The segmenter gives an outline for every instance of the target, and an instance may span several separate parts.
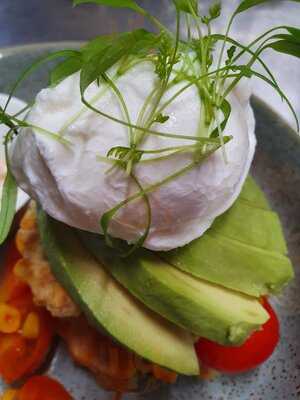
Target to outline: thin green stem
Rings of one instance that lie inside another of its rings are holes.
[[[218,60],[217,66],[217,70],[220,70],[222,62],[226,44],[226,41],[230,31],[235,15],[235,12],[231,17],[228,24],[225,34],[225,38],[223,42]],[[218,88],[220,76],[218,71],[215,81],[214,86],[215,98],[217,98]]]
[[[86,107],[83,107],[82,109],[65,122],[63,126],[60,129],[58,133],[59,135],[63,135],[65,131],[85,113],[90,109]],[[109,89],[109,85],[104,85],[106,86],[90,100],[90,103],[93,104],[97,102],[100,98],[104,96]],[[118,80],[118,74],[114,75],[112,79]]]
[[[61,50],[63,51],[58,51],[49,55],[45,56],[42,57],[29,67],[24,70],[13,86],[9,94],[9,96],[4,108],[4,112],[6,111],[9,104],[15,92],[20,85],[29,75],[42,65],[47,62],[53,60],[57,58],[65,57],[73,55],[78,55],[79,53],[78,51],[74,50]]]
[[[243,50],[234,57],[233,58],[228,65],[228,66],[232,66],[245,52],[249,52],[251,55],[256,56],[256,58],[266,71],[275,84],[277,82],[276,81],[273,75],[269,69],[266,65],[254,51],[253,53],[250,49],[267,35],[277,30],[286,29],[289,27],[283,25],[270,29],[251,42],[248,46],[244,47]],[[216,100],[217,103],[220,103],[220,99],[221,97],[220,95],[225,85],[225,82],[227,78],[226,72],[223,76],[222,83],[220,88],[219,99]],[[229,31],[228,34],[225,36],[223,44],[229,39],[231,38],[228,37]],[[239,47],[243,48],[243,46],[239,44]]]
[[[193,78],[187,85],[183,87],[173,95],[170,99],[165,102],[157,112],[157,114],[159,114],[163,112],[171,103],[185,91],[192,86],[196,84],[203,79],[205,79],[205,78],[216,74],[217,70],[216,71],[212,71],[207,73],[206,74],[196,78]],[[224,70],[228,68],[226,67],[224,67],[224,68],[220,70]]]
[[[143,124],[143,120],[148,107],[150,104],[154,96],[158,89],[156,86],[150,93],[147,97],[139,113],[139,115],[137,121],[137,125],[141,125]],[[137,136],[139,133],[140,132],[136,132]],[[136,142],[136,137],[134,142]]]
[[[163,155],[159,157],[155,157],[146,159],[140,160],[140,163],[143,164],[161,161],[168,159],[172,156],[177,155],[182,153],[191,152],[195,151],[197,148],[194,144],[193,146],[186,146],[173,151],[166,155]]]
[[[287,26],[284,25],[280,26],[270,29],[264,33],[254,40],[247,46],[238,54],[231,60],[231,64],[232,64],[236,61],[247,51],[262,39],[268,34],[277,30],[286,29],[289,27]]]
[[[123,96],[118,88],[113,81],[109,78],[107,74],[104,74],[105,81],[107,81],[110,86],[115,93],[117,97],[118,98],[128,123],[129,124],[131,125],[131,121],[129,112]],[[133,128],[130,126],[128,126],[129,131],[129,135],[130,141],[129,139],[130,145],[130,147],[133,143]]]
[[[31,109],[34,104],[34,102],[31,103],[27,105],[16,113],[16,114],[13,115],[13,117],[17,117],[19,116],[28,110]]]
[[[197,137],[198,136],[193,136],[181,134],[175,134],[157,131],[133,124],[129,124],[126,122],[106,113],[105,113],[91,105],[83,96],[82,99],[83,104],[84,104],[89,108],[100,115],[104,117],[109,119],[114,122],[126,126],[130,126],[135,129],[140,130],[150,135],[165,137],[177,139],[182,139],[194,141],[201,141],[201,138]]]
[[[223,101],[233,89],[239,82],[242,78],[244,76],[243,73],[240,73],[228,87],[225,91],[223,95],[220,96],[220,101],[218,102],[219,106]],[[264,44],[268,42],[269,40],[269,38],[267,38],[258,48],[246,66],[247,68],[251,68],[251,67],[255,62],[258,56],[260,55],[264,48],[263,49]]]
[[[63,138],[59,135],[46,129],[31,123],[25,122],[7,114],[6,114],[10,120],[19,125],[14,127],[18,129],[22,127],[25,128],[27,127],[32,129],[53,139],[65,145],[69,145],[72,143],[68,140]]]
[[[191,29],[190,18],[189,14],[186,14],[185,16],[186,20],[187,32],[187,40],[190,41],[191,39]]]
[[[154,102],[151,113],[145,125],[147,130],[151,127],[155,120],[155,116],[156,110],[160,103],[162,98],[164,95],[168,86],[169,81],[176,59],[178,49],[179,45],[180,35],[180,12],[176,12],[176,33],[175,46],[171,62],[170,61],[170,66],[167,73],[166,79],[163,81],[161,89],[159,92],[157,97]],[[138,146],[142,141],[145,135],[141,135],[137,137],[135,145]]]

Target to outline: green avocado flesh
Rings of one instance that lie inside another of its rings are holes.
[[[212,227],[208,232],[220,235],[240,242],[244,244],[260,248],[272,252],[277,252],[284,255],[287,253],[287,249],[278,215],[270,210],[265,210],[253,207],[243,199],[239,198],[229,210],[215,220]]]
[[[178,325],[195,334],[225,345],[240,345],[255,330],[268,320],[269,316],[258,300],[252,297],[212,284],[183,272],[167,263],[149,251],[142,249],[137,250],[133,255],[125,259],[117,256],[115,251],[108,247],[99,235],[80,231],[79,236],[88,249],[110,272],[116,279],[149,308]]]
[[[266,198],[264,194],[251,176],[249,175],[246,180],[239,196],[239,198],[244,200],[245,201],[250,205],[254,207],[268,210],[271,208],[270,207]]]
[[[85,313],[92,322],[106,331],[119,342],[144,358],[150,361],[185,375],[199,375],[199,366],[193,343],[193,339],[191,334],[149,310],[117,282],[106,270],[82,245],[75,231],[67,226],[48,217],[43,211],[39,210],[38,215],[39,229],[43,247],[55,276]]]
[[[184,247],[159,254],[165,261],[194,276],[252,296],[258,297],[263,295],[279,293],[285,285],[293,278],[293,270],[290,260],[286,256],[287,250],[280,223],[277,214],[272,212],[266,202],[265,198],[252,179],[248,178],[239,198],[228,211],[216,219],[213,225],[203,236]]]

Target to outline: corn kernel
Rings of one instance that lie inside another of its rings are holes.
[[[13,333],[19,330],[21,322],[21,316],[19,310],[14,307],[11,306],[1,302],[0,307],[0,332],[5,333]]]
[[[9,389],[7,390],[6,390],[0,399],[3,400],[17,400],[18,390],[13,389]]]
[[[25,338],[30,339],[35,339],[39,336],[40,328],[40,323],[38,315],[34,312],[30,312],[27,316],[22,329],[22,334]]]

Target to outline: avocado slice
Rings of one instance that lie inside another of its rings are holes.
[[[256,183],[254,179],[251,175],[248,175],[248,176],[244,184],[241,192],[239,196],[240,199],[242,199],[247,202],[254,207],[269,210],[270,208],[267,200],[263,192]]]
[[[231,239],[236,240],[245,244],[263,249],[272,252],[277,252],[283,255],[287,255],[287,246],[283,234],[280,221],[278,216],[274,211],[254,207],[239,197],[230,209],[215,220],[212,227],[209,232],[213,232]]]
[[[49,260],[53,272],[56,277],[95,326],[102,328],[119,342],[147,360],[165,367],[184,375],[199,375],[199,364],[195,353],[192,335],[146,308],[142,303],[135,298],[115,280],[91,254],[84,248],[74,230],[48,217],[43,211],[39,209],[38,214],[39,229],[44,250]]]
[[[199,239],[182,248],[177,249],[162,255],[167,262],[192,275],[223,286],[252,296],[259,297],[262,295],[279,292],[289,281],[293,276],[293,270],[289,259],[281,254],[264,250],[256,247],[250,246],[224,236],[218,234],[212,231],[208,231]]]
[[[168,252],[163,252],[159,254],[165,261],[194,276],[255,297],[270,294],[277,294],[294,276],[292,265],[289,258],[285,256],[287,250],[279,219],[265,204],[265,198],[252,179],[248,178],[240,197],[230,209],[216,220],[212,226],[204,235],[185,246]]]
[[[161,259],[151,252],[144,249],[139,249],[131,256],[125,259],[117,256],[114,250],[106,246],[104,239],[100,235],[79,231],[81,240],[91,252],[110,272],[116,279],[147,306],[167,319],[199,336],[205,337],[224,345],[238,345],[244,342],[252,332],[260,328],[270,317],[257,299],[219,286],[194,277],[175,268]]]

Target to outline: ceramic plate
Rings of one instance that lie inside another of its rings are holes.
[[[253,175],[266,194],[274,210],[278,212],[283,224],[291,258],[295,268],[296,278],[281,298],[273,301],[281,322],[281,341],[273,356],[265,364],[255,371],[238,376],[222,376],[211,382],[196,379],[182,378],[172,387],[162,386],[152,393],[125,396],[125,399],[172,400],[288,400],[300,398],[300,234],[300,139],[281,119],[260,100],[255,98],[253,102],[257,123],[256,132],[258,140],[258,146],[252,170]],[[47,372],[51,375],[59,378],[71,392],[75,400],[109,400],[112,396],[98,387],[92,377],[85,371],[73,365],[61,344],[59,344]],[[74,47],[74,43],[34,45],[3,50],[0,62],[0,92],[8,92],[10,86],[22,69],[38,57],[54,49]],[[37,92],[47,84],[47,68],[43,68],[30,78],[20,89],[17,94],[21,100],[30,101]]]

